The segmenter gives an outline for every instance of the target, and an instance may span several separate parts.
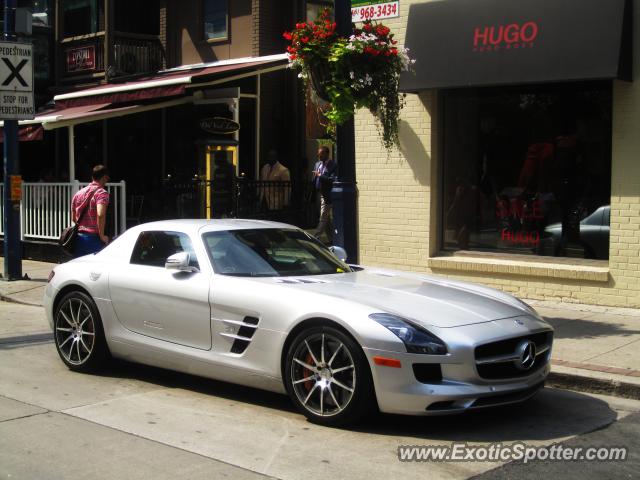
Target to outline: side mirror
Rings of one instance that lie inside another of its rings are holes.
[[[189,265],[190,261],[190,254],[187,252],[179,252],[168,257],[165,263],[165,267],[166,269],[182,271],[189,272],[197,272],[198,269]]]
[[[335,257],[344,262],[346,262],[347,258],[347,253],[345,249],[339,246],[332,246],[328,248],[333,254]]]

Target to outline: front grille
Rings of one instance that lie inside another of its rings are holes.
[[[530,375],[541,369],[548,362],[548,352],[546,352],[537,356],[533,366],[527,370],[521,370],[516,367],[513,362],[506,362],[493,364],[477,365],[478,374],[481,378],[494,380],[497,379],[516,378]]]
[[[525,339],[529,339],[533,341],[538,349],[545,345],[550,345],[552,340],[553,333],[550,331],[527,335],[486,344],[476,347],[475,352],[475,357],[477,361],[489,357],[512,353],[514,352],[519,342]]]
[[[553,337],[553,332],[547,331],[499,341],[486,344],[476,347],[475,351],[476,365],[478,375],[482,378],[492,380],[515,378],[528,376],[542,369],[546,364],[550,357],[550,353]],[[537,354],[533,364],[528,370],[522,370],[517,367],[512,359],[490,363],[482,363],[483,361],[502,356],[507,357],[516,353],[516,349],[519,343],[525,340],[530,340],[534,342]]]

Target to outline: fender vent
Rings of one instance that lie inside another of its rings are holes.
[[[225,333],[220,334],[228,338],[233,338],[234,340],[230,350],[231,353],[240,354],[244,352],[251,342],[252,338],[256,331],[259,320],[257,317],[247,316],[241,321],[222,320],[226,323],[239,326],[237,333],[233,334]]]

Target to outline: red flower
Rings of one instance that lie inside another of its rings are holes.
[[[303,43],[308,43],[309,41],[309,37],[305,36],[306,37],[303,37],[299,40]]]
[[[370,23],[366,23],[363,25],[363,29],[367,32],[371,32],[372,28],[373,28],[371,24]]]
[[[306,23],[297,23],[296,26],[297,29],[302,29],[307,27]]]
[[[365,47],[364,48],[364,52],[374,56],[376,56],[380,55],[380,51],[372,47],[367,46]]]
[[[376,28],[376,32],[378,35],[383,37],[389,34],[390,30],[389,28],[383,25],[378,25]]]
[[[286,40],[291,41],[292,39],[292,34],[289,32],[285,32],[284,31],[283,36]]]
[[[294,60],[297,59],[297,55],[295,54],[290,54],[289,56],[290,60]]]

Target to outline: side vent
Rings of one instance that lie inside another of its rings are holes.
[[[236,334],[226,333],[221,333],[222,336],[234,339],[231,349],[230,348],[231,353],[240,354],[244,352],[251,342],[252,338],[256,331],[259,319],[255,317],[247,316],[242,321],[230,320],[222,320],[225,324],[237,326],[239,327]]]

